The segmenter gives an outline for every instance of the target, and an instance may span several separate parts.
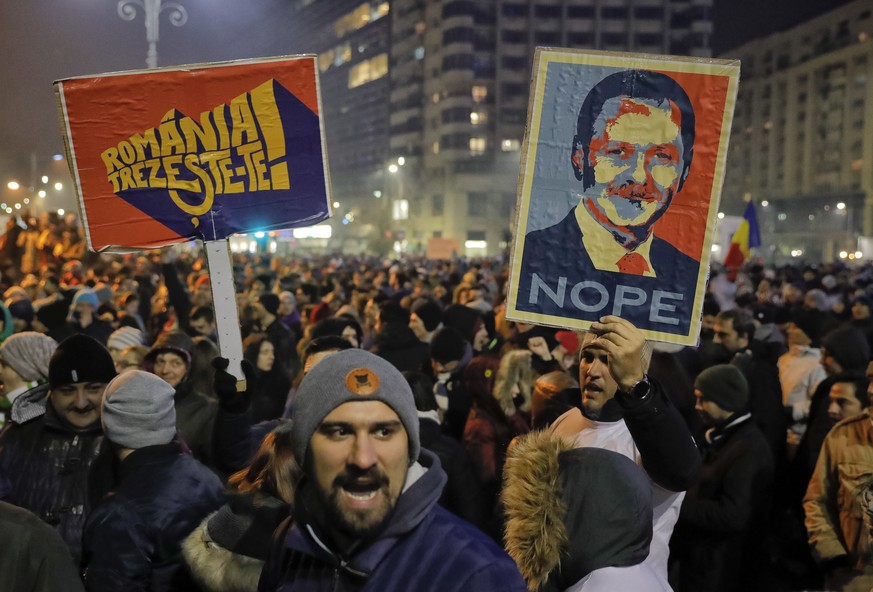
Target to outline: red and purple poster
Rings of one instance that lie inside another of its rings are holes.
[[[330,185],[315,56],[294,56],[69,78],[55,83],[68,158],[77,190],[89,247],[97,252],[157,247],[195,239],[218,240],[237,233],[314,225],[330,216]]]
[[[519,186],[518,213],[506,310],[506,319],[583,330],[604,315],[618,315],[632,322],[651,339],[688,345],[696,345],[713,233],[724,174],[730,128],[739,77],[739,61],[604,52],[538,49],[535,56],[528,121]]]

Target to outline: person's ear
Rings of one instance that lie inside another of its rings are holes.
[[[579,182],[583,180],[585,165],[585,156],[581,141],[576,134],[573,141],[573,147],[571,157],[571,161],[575,176]]]

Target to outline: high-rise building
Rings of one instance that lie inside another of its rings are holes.
[[[780,262],[800,258],[815,261],[854,256],[860,235],[873,236],[873,122],[873,101],[869,97],[873,74],[873,5],[869,0],[857,0],[791,29],[758,39],[727,52],[725,57],[741,59],[741,77],[727,163],[722,210],[740,215],[745,195],[755,200],[768,259]]]
[[[388,2],[352,0],[296,0],[297,28],[295,50],[319,52],[329,153],[335,196],[355,214],[355,225],[384,214],[381,222],[372,224],[402,251],[423,252],[431,238],[454,239],[462,256],[496,255],[505,249],[512,232],[521,147],[527,115],[532,58],[537,45],[707,57],[711,54],[712,0],[392,0]],[[363,71],[358,86],[352,86],[356,67]],[[349,17],[350,26],[338,26],[342,18]],[[381,61],[387,52],[387,77]]]

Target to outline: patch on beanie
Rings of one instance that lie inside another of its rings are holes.
[[[348,390],[353,393],[358,395],[365,396],[371,395],[379,389],[380,381],[377,375],[371,370],[367,368],[357,368],[348,372],[345,383]]]

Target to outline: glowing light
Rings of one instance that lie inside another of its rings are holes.
[[[298,239],[309,238],[317,238],[326,239],[331,237],[332,233],[332,226],[325,224],[315,226],[300,228],[296,228],[292,230],[293,236]]]
[[[263,238],[265,235],[265,233],[261,231],[259,232],[255,232],[254,234],[255,238]]]
[[[800,257],[803,253],[804,252],[800,249],[795,249],[791,251],[791,256],[797,258],[795,257]]]
[[[41,177],[41,180],[43,184],[47,184],[49,180],[48,176],[45,175]]]
[[[724,219],[725,215],[723,212],[719,212],[718,215],[718,219]]]
[[[30,203],[30,199],[28,198],[24,198],[23,201],[24,205],[28,205]]]
[[[53,160],[58,161],[63,160],[64,156],[60,154],[56,154],[52,156]]]
[[[38,193],[38,195],[40,198],[44,198],[46,197],[46,193],[44,190],[40,190]]]
[[[392,173],[397,173],[399,169],[399,167],[395,164],[392,163],[388,168],[389,172]]]
[[[763,200],[761,203],[762,207],[767,207],[769,206],[769,202],[767,200]]]
[[[403,166],[405,163],[405,158],[401,156],[397,159],[397,163],[399,166]]]
[[[839,202],[836,206],[838,210],[843,210],[846,208],[846,204],[843,202]]]
[[[63,209],[59,209],[58,208],[57,213],[60,216],[64,216],[65,212],[65,210]]]
[[[860,251],[856,251],[854,254],[854,255],[856,259],[860,259],[863,257],[863,253]]]
[[[848,255],[847,251],[842,251],[839,253],[839,257],[842,259],[844,259],[848,257]]]
[[[333,202],[333,206],[334,208],[338,208],[340,207],[340,203],[338,202]]]
[[[20,186],[18,182],[14,181],[10,181],[7,183],[7,187],[11,190],[16,190],[20,188]]]
[[[717,253],[720,252],[721,248],[720,245],[716,244],[713,244],[711,248],[711,252],[713,253]]]
[[[16,203],[14,206],[16,210],[20,210],[21,209],[21,205],[20,203]]]
[[[487,241],[481,240],[466,240],[465,243],[465,248],[472,249],[477,249],[475,248],[484,249],[487,247]]]
[[[59,191],[63,189],[63,184],[60,182],[56,182],[54,185],[54,189]]]
[[[379,190],[374,190],[373,193],[374,197],[378,199],[381,198],[382,194],[383,193]]]

